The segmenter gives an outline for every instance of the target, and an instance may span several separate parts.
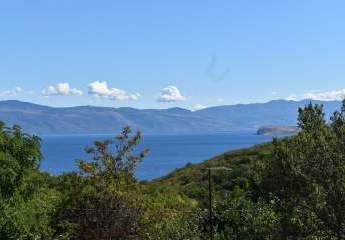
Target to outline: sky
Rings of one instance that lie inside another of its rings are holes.
[[[187,0],[162,1],[158,0],[104,0],[100,1],[88,0],[14,0],[8,1],[0,0],[0,100],[14,99],[52,106],[94,105],[115,107],[158,108],[180,107],[195,109],[211,106],[242,103],[264,102],[276,99],[298,100],[305,98],[328,100],[341,99],[345,94],[345,0],[288,0],[284,1],[268,0]]]

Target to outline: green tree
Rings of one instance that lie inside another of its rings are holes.
[[[142,138],[141,132],[132,133],[130,127],[125,127],[120,135],[113,140],[96,141],[93,147],[85,149],[92,157],[91,161],[80,160],[77,162],[83,179],[82,186],[77,184],[78,190],[71,190],[78,195],[68,195],[72,198],[66,201],[67,205],[61,211],[59,215],[60,221],[59,226],[66,226],[74,229],[70,235],[70,239],[137,239],[140,224],[143,214],[143,207],[141,196],[138,192],[138,183],[135,178],[135,170],[138,164],[147,154],[148,150],[141,151],[136,155],[134,151]]]
[[[148,149],[144,149],[137,156],[134,152],[135,147],[139,144],[142,139],[142,135],[139,131],[132,135],[131,127],[127,126],[123,130],[121,134],[117,136],[115,140],[95,141],[94,146],[86,149],[87,153],[92,155],[92,161],[79,160],[78,162],[79,168],[82,174],[89,177],[95,181],[95,182],[104,186],[109,186],[119,188],[133,184],[136,182],[134,174],[137,167],[140,162],[148,153]],[[114,150],[110,149],[114,146]]]
[[[6,127],[4,123],[0,122],[0,193],[0,197],[4,199],[11,197],[16,189],[21,183],[25,175],[29,174],[32,171],[38,169],[41,159],[40,144],[40,140],[38,137],[29,135],[22,132],[20,127],[16,125],[11,128]]]
[[[172,189],[156,189],[155,191],[144,194],[143,198],[144,202],[145,210],[142,221],[142,226],[140,230],[141,236],[143,239],[154,240],[183,240],[188,239],[193,240],[200,239],[200,231],[196,216],[197,210],[197,202]]]
[[[6,127],[3,123],[0,123],[0,233],[1,239],[5,240],[10,239],[28,240],[33,239],[49,239],[53,236],[54,231],[50,224],[57,206],[60,200],[58,192],[48,187],[46,183],[46,179],[38,170],[41,159],[40,144],[40,138],[23,133],[19,126],[14,126],[11,128]]]
[[[345,166],[345,123],[344,118],[345,102],[344,100],[341,110],[334,113],[329,124],[325,122],[322,106],[310,104],[303,109],[299,109],[298,125],[302,130],[297,136],[281,140],[273,140],[274,148],[271,161],[267,161],[261,184],[265,197],[274,202],[275,209],[279,216],[279,227],[276,232],[278,239],[345,239],[345,233]]]
[[[248,197],[246,192],[237,187],[226,197],[226,199],[217,203],[215,207],[215,222],[217,235],[217,239],[228,240],[247,240],[274,239],[273,232],[276,222],[276,215],[270,204],[263,201],[254,202]]]

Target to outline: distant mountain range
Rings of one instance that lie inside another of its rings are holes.
[[[26,132],[40,134],[92,134],[115,133],[119,132],[124,125],[129,125],[136,129],[140,129],[146,134],[185,134],[226,132],[233,131],[249,130],[254,131],[263,126],[273,125],[280,126],[296,126],[297,108],[308,104],[311,100],[294,101],[276,100],[265,103],[243,104],[220,106],[207,108],[196,111],[192,111],[180,108],[160,109],[111,108],[107,107],[81,106],[77,107],[57,108],[11,100],[9,101],[0,101],[0,120],[10,125],[17,124],[21,126]],[[340,108],[340,102],[336,101],[320,102],[322,101],[311,101],[314,103],[324,104],[326,114],[329,115],[335,110]]]

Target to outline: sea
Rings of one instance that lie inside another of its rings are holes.
[[[178,168],[184,167],[187,163],[199,163],[210,158],[231,150],[249,147],[254,145],[272,140],[272,136],[268,135],[258,135],[254,132],[236,132],[212,134],[174,135],[145,135],[138,147],[138,151],[144,148],[149,148],[149,153],[139,165],[136,172],[136,177],[140,180],[152,180],[163,176]],[[111,139],[115,135],[41,135],[42,143],[42,150],[44,159],[41,164],[41,169],[55,175],[73,171],[77,171],[76,160],[81,159],[88,160],[92,157],[85,153],[85,148],[91,146],[95,140],[100,140]]]

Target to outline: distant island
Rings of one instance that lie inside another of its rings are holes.
[[[299,128],[295,126],[263,126],[258,129],[257,132],[258,135],[285,135],[296,134],[299,130]]]

